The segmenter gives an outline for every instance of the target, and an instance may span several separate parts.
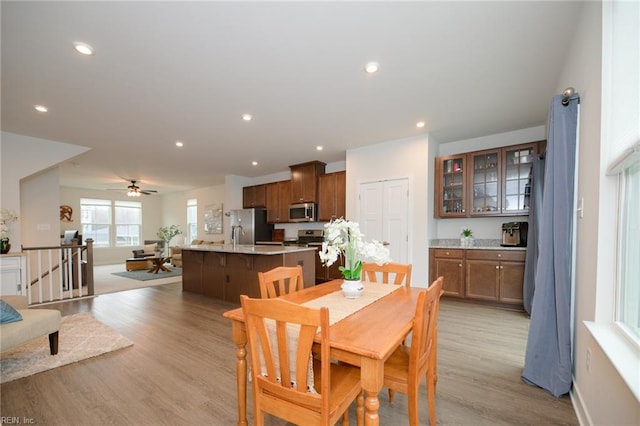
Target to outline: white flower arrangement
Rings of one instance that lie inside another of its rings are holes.
[[[339,256],[343,256],[345,261],[344,266],[340,266],[339,269],[346,280],[357,280],[361,278],[362,261],[371,261],[381,265],[390,261],[389,251],[381,242],[374,240],[368,244],[363,241],[364,236],[360,231],[358,222],[353,222],[340,218],[325,224],[324,239],[319,255],[323,265],[330,266],[336,262]]]
[[[0,209],[0,239],[5,240],[9,240],[9,228],[8,224],[17,220],[18,218],[15,212],[11,210],[3,208],[4,209]]]

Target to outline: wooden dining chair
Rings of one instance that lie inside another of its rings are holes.
[[[401,264],[391,262],[381,265],[365,262],[362,266],[362,273],[363,281],[377,282],[380,283],[401,285],[403,284],[410,288],[411,280],[411,276],[412,264]]]
[[[258,272],[261,298],[271,298],[278,297],[282,295],[301,290],[304,288],[303,275],[302,267],[298,265],[294,267],[277,267],[266,272]]]
[[[264,425],[264,412],[293,423],[303,425],[334,425],[341,417],[343,425],[349,424],[348,409],[352,402],[357,399],[357,417],[359,426],[364,422],[364,399],[362,395],[359,369],[351,366],[332,363],[330,359],[329,332],[329,308],[312,309],[278,298],[254,299],[241,295],[241,303],[245,318],[252,370],[261,374],[254,374],[253,387],[254,419],[255,425]],[[320,329],[320,358],[312,357],[312,349],[318,329]]]
[[[422,378],[426,377],[429,419],[431,425],[436,425],[435,396],[437,351],[437,321],[440,298],[443,292],[443,277],[439,277],[428,289],[420,293],[413,322],[413,335],[410,348],[402,344],[385,363],[384,370],[384,385],[389,387],[390,403],[393,403],[395,390],[408,394],[409,425],[414,426],[419,425],[418,406],[418,391]]]

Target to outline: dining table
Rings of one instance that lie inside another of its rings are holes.
[[[330,326],[329,338],[331,358],[343,362],[359,367],[362,387],[364,391],[364,425],[379,425],[379,402],[378,395],[384,384],[384,363],[412,329],[418,295],[424,288],[403,286],[394,291],[361,308]],[[223,312],[223,316],[232,321],[232,339],[236,347],[236,364],[238,411],[238,426],[247,426],[247,338],[242,307]],[[294,303],[303,304],[339,291],[343,280],[338,279],[310,287],[280,297]]]

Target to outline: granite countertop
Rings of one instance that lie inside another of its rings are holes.
[[[182,246],[182,250],[207,251],[244,254],[263,255],[276,255],[314,250],[316,248],[308,247],[273,245],[239,245],[235,246],[231,244],[204,244],[202,245],[192,245]]]
[[[504,247],[500,245],[502,240],[498,239],[475,239],[473,247],[462,247],[459,238],[455,239],[435,239],[430,241],[429,248],[465,249],[472,250],[506,250],[525,251],[527,247]]]

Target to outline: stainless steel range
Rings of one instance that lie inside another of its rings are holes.
[[[285,240],[283,244],[285,245],[308,246],[317,246],[321,245],[324,240],[323,233],[323,229],[308,229],[306,230],[302,229],[298,231],[297,240]]]

